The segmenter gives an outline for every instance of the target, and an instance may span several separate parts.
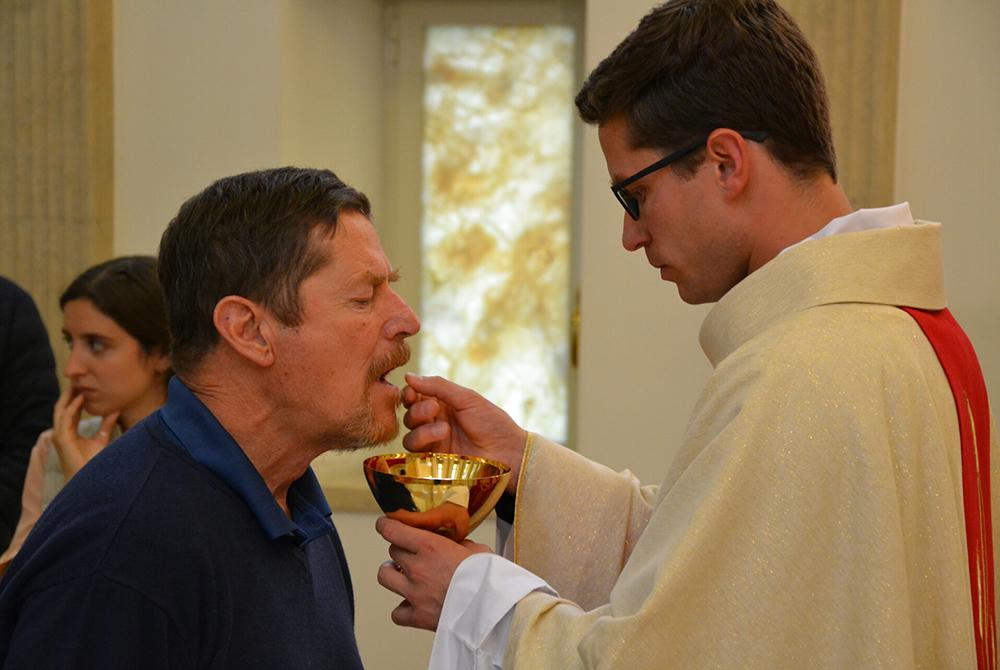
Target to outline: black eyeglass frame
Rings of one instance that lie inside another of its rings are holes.
[[[626,190],[628,186],[651,173],[657,171],[690,154],[704,145],[710,136],[706,135],[697,142],[691,145],[671,153],[623,180],[611,185],[611,190],[615,197],[634,221],[638,221],[639,215],[639,201]],[[769,135],[769,131],[736,131],[746,139],[757,142],[763,142]]]

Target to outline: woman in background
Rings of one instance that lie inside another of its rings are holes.
[[[131,256],[113,259],[89,268],[70,284],[59,299],[63,315],[63,335],[71,351],[64,372],[70,383],[55,405],[53,428],[41,433],[31,454],[23,491],[21,516],[10,545],[0,558],[0,574],[4,571],[18,551],[46,505],[60,488],[113,439],[146,417],[165,402],[167,382],[171,374],[169,359],[169,336],[163,300],[157,277],[155,259],[149,256]],[[54,446],[61,468],[55,468],[51,454]],[[83,411],[92,417],[81,420]]]

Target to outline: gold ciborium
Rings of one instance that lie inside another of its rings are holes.
[[[502,463],[485,459],[444,453],[394,453],[374,456],[366,459],[363,464],[366,479],[377,503],[387,516],[410,525],[431,530],[460,541],[479,524],[492,511],[506,487],[511,473],[510,467]]]

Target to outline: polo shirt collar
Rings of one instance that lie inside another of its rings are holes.
[[[292,514],[291,520],[287,517],[242,449],[208,409],[178,377],[174,376],[169,382],[167,403],[158,411],[161,421],[192,458],[208,469],[245,501],[269,540],[290,535],[300,546],[332,532],[334,527],[330,518],[332,514],[316,476],[310,467],[289,487],[287,501]]]

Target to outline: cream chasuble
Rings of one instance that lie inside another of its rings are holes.
[[[954,398],[935,354],[916,322],[897,305],[933,310],[944,308],[939,225],[924,224],[826,237],[789,249],[738,284],[713,308],[702,327],[701,342],[715,370],[697,404],[676,459],[660,487],[642,487],[628,472],[616,473],[543,439],[526,456],[518,491],[512,548],[516,562],[547,580],[563,598],[533,592],[516,605],[504,666],[508,669],[591,668],[974,668],[976,663],[964,525],[960,444]],[[999,461],[995,428],[992,433],[993,470]]]

